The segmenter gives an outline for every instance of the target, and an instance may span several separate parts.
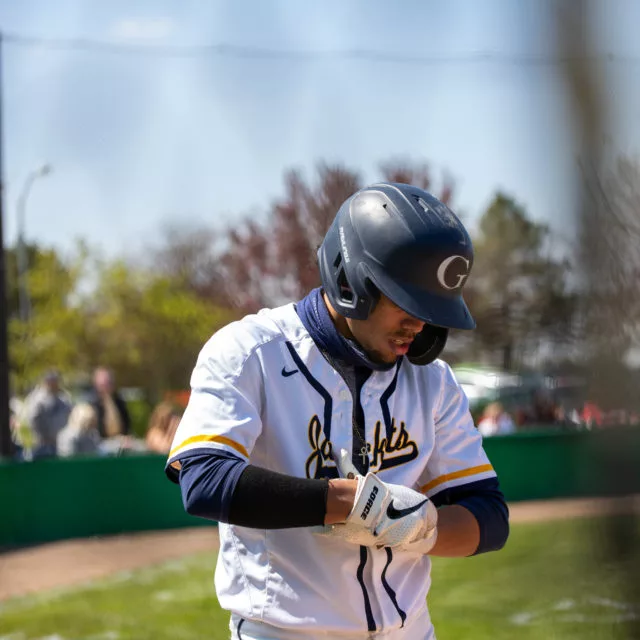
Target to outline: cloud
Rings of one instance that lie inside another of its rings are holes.
[[[153,18],[138,18],[132,17],[119,20],[110,30],[109,35],[114,38],[120,40],[158,40],[166,37],[173,31],[173,24],[171,20],[165,17]]]

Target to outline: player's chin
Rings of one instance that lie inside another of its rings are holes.
[[[372,361],[382,365],[389,364],[394,364],[397,360],[399,356],[395,351],[387,348],[385,349],[378,349],[369,351],[368,355]]]

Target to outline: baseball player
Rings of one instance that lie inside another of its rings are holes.
[[[166,469],[170,479],[179,483],[187,513],[219,522],[220,550],[214,579],[220,605],[231,612],[231,637],[244,640],[349,639],[370,638],[420,640],[436,638],[425,601],[430,585],[430,556],[464,557],[502,548],[508,536],[508,509],[469,412],[467,400],[448,366],[438,358],[445,345],[449,329],[473,329],[475,324],[461,295],[474,261],[471,239],[458,218],[433,195],[407,184],[381,183],[357,191],[342,205],[318,252],[322,287],[312,291],[301,301],[248,316],[219,330],[203,347],[192,374],[190,401],[174,438]]]

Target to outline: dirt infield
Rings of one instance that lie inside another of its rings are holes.
[[[61,541],[0,554],[0,600],[55,588],[66,587],[104,577],[120,571],[131,570],[207,550],[216,551],[218,547],[218,532],[215,526],[132,534]]]
[[[120,571],[132,570],[201,551],[216,551],[218,547],[218,533],[216,527],[196,527],[166,531],[63,541],[0,554],[0,601],[55,588],[67,587],[101,578]],[[623,513],[640,513],[640,495],[623,499],[613,499],[559,500],[510,504],[511,522],[528,522]]]
[[[579,517],[589,517],[635,513],[640,513],[640,495],[633,495],[620,498],[613,498],[605,499],[601,498],[562,500],[536,501],[513,503],[509,505],[510,513],[510,521],[515,522],[530,522]]]

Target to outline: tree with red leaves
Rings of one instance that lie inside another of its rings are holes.
[[[261,308],[299,299],[320,283],[316,260],[317,249],[341,204],[364,184],[359,174],[343,166],[320,163],[317,168],[315,184],[309,184],[299,171],[290,171],[285,175],[285,195],[273,204],[265,222],[261,225],[252,220],[246,220],[228,233],[228,246],[221,257],[221,265],[226,298],[242,311],[254,311]],[[399,161],[393,161],[380,166],[383,179],[394,182],[410,183],[428,190],[433,186],[428,165]],[[452,198],[452,185],[447,181],[439,197],[446,203]]]

